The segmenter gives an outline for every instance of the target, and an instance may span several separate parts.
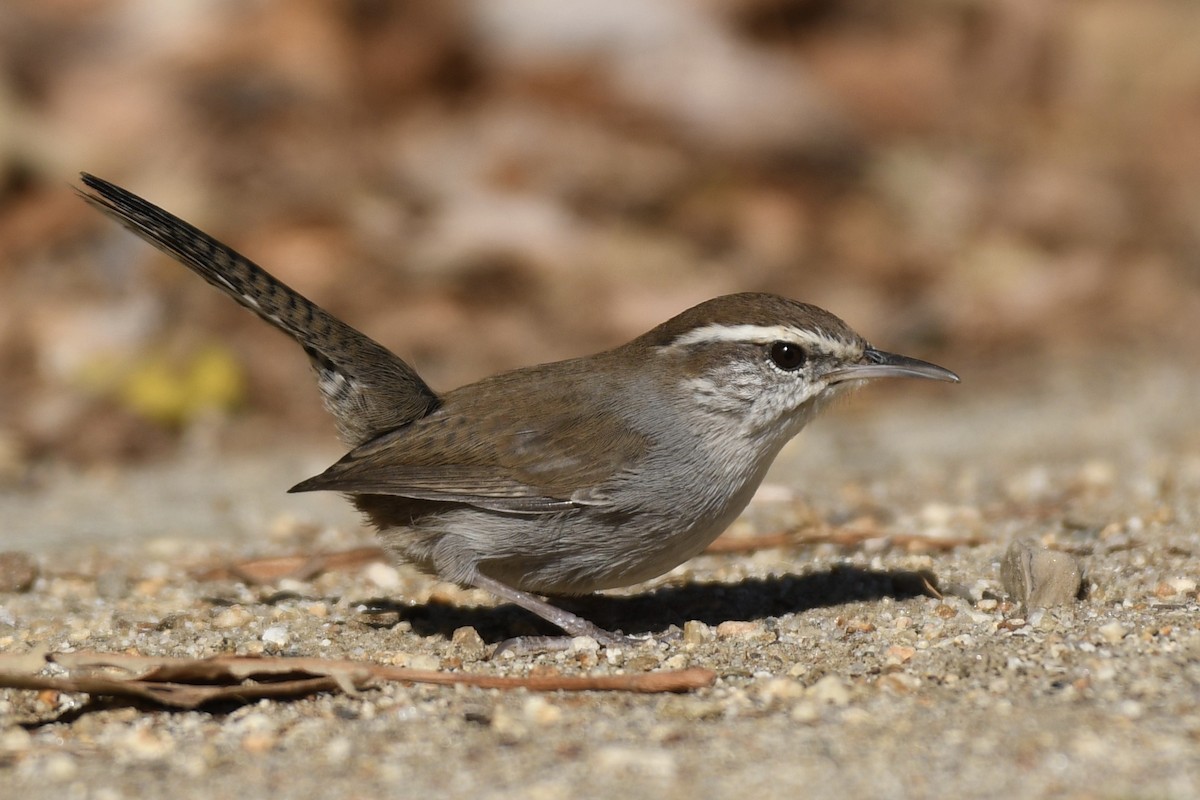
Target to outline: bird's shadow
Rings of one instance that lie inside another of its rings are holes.
[[[728,620],[757,620],[859,601],[873,601],[888,597],[900,600],[935,594],[936,578],[929,572],[874,570],[845,565],[810,574],[750,578],[734,583],[695,583],[657,588],[641,594],[623,596],[601,595],[552,599],[552,602],[609,630],[618,630],[628,634],[657,633],[695,619],[713,626]],[[365,601],[369,613],[376,614],[380,627],[390,627],[399,621],[408,621],[414,632],[424,636],[440,635],[448,637],[458,628],[471,625],[486,642],[498,642],[513,636],[549,634],[562,634],[556,628],[511,603],[493,607],[470,607],[435,601],[410,606],[388,599]]]

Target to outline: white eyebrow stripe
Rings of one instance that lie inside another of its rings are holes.
[[[710,324],[687,332],[679,336],[670,345],[674,347],[703,343],[734,342],[757,344],[767,344],[777,341],[789,341],[840,357],[854,358],[862,354],[859,348],[841,340],[824,336],[810,330],[788,326],[763,326],[747,324],[732,325]]]

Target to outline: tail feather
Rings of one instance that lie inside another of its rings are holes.
[[[406,362],[370,338],[322,309],[246,258],[181,219],[114,184],[84,173],[81,180],[92,192],[79,191],[83,198],[160,250],[174,258],[297,341],[307,353],[318,376],[318,385],[327,407],[335,417],[343,439],[354,446],[427,415],[439,405],[439,398]]]

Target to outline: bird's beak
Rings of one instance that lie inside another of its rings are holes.
[[[825,375],[826,380],[831,384],[845,381],[895,377],[908,377],[958,383],[961,379],[955,373],[942,367],[917,359],[878,350],[868,347],[864,352],[860,362],[835,369]]]

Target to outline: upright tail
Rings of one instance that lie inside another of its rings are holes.
[[[92,192],[79,191],[83,198],[154,246],[168,254],[296,340],[310,357],[327,409],[336,417],[340,434],[347,443],[356,446],[390,430],[396,429],[432,412],[441,401],[408,364],[375,341],[325,311],[243,256],[177,217],[114,184],[85,173],[80,178]]]

